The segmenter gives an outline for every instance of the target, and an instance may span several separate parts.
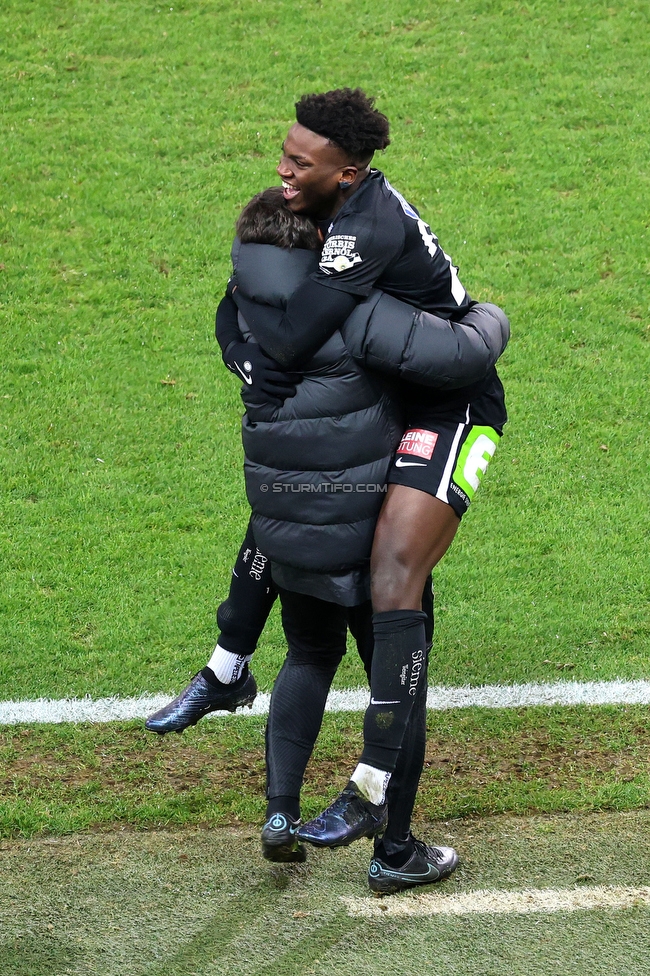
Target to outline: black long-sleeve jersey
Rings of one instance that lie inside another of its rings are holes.
[[[235,292],[235,300],[253,334],[267,352],[287,369],[299,366],[345,321],[356,305],[376,287],[414,306],[452,320],[461,319],[473,304],[458,276],[458,271],[418,212],[391,185],[380,171],[374,169],[324,229],[326,234],[318,269],[294,292],[284,311],[249,300],[239,291]],[[493,368],[483,380],[453,392],[440,391],[403,383],[403,396],[410,409],[454,410],[500,383]]]
[[[313,281],[364,298],[376,287],[416,307],[446,318],[455,319],[462,317],[472,303],[458,277],[458,271],[447,254],[442,250],[436,237],[414,208],[395,190],[380,171],[373,170],[333,219],[328,228],[318,269],[312,276]]]

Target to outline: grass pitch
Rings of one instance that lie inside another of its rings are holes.
[[[16,727],[0,731],[0,837],[8,838],[132,828],[142,830],[213,825],[235,827],[264,822],[264,724],[258,717],[208,720],[183,735],[153,736],[138,723],[92,725]],[[647,759],[650,747],[646,707],[534,708],[501,711],[482,709],[429,713],[427,750],[414,817],[416,823],[462,816],[487,816],[508,811],[521,815],[533,812],[627,810],[650,805],[650,773]],[[358,758],[362,732],[362,715],[327,714],[316,750],[307,770],[302,795],[303,818],[314,816],[342,790]]]
[[[506,436],[457,541],[437,573],[438,621],[434,681],[443,684],[550,679],[561,669],[578,678],[646,677],[649,663],[647,458],[649,338],[648,311],[649,4],[493,0],[358,4],[341,14],[320,3],[194,0],[163,6],[148,2],[9,2],[0,11],[0,39],[5,135],[0,166],[0,315],[2,478],[0,485],[0,678],[6,699],[176,691],[203,662],[215,638],[214,608],[223,596],[247,515],[242,489],[238,389],[220,361],[212,334],[213,313],[228,274],[231,231],[240,207],[260,188],[275,182],[278,151],[300,93],[348,84],[365,86],[392,121],[393,143],[377,163],[424,215],[456,262],[471,295],[503,304],[512,319],[514,337],[501,365],[511,416]],[[276,617],[255,666],[262,688],[269,688],[284,653]],[[350,654],[337,679],[340,685],[363,684],[361,672]]]
[[[305,866],[272,868],[260,857],[257,838],[248,831],[214,830],[76,837],[3,844],[0,848],[0,956],[4,976],[177,976],[324,976],[341,970],[357,976],[379,969],[398,974],[451,972],[458,976],[564,976],[649,975],[650,912],[644,903],[617,910],[428,917],[418,913],[417,895],[406,894],[379,901],[369,896],[366,879],[371,848],[365,841],[336,852],[311,851]],[[597,885],[648,885],[648,812],[630,814],[469,820],[427,824],[427,836],[458,846],[462,864],[450,880],[433,887],[427,896],[439,902],[478,891],[505,892],[530,888],[571,892]],[[350,900],[376,915],[360,919],[349,911]],[[413,913],[397,919],[389,915],[397,906]]]

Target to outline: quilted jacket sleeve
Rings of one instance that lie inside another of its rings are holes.
[[[366,367],[412,382],[443,389],[459,388],[480,380],[496,362],[506,347],[510,334],[509,319],[499,307],[490,303],[476,303],[460,321],[450,321],[422,311],[379,291],[373,291],[368,299],[358,305],[341,329],[345,343],[355,359]]]

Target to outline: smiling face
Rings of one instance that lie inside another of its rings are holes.
[[[308,214],[316,219],[324,219],[334,215],[367,172],[367,167],[360,173],[358,167],[350,163],[349,159],[343,151],[324,137],[295,122],[289,131],[282,147],[283,151],[277,171],[282,180],[284,197],[287,207],[294,212]],[[338,184],[342,181],[350,183],[350,190],[342,190]]]

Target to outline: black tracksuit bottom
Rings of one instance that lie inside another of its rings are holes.
[[[356,607],[347,608],[309,596],[281,589],[282,621],[288,645],[288,654],[276,680],[272,694],[267,727],[267,796],[270,800],[281,797],[299,798],[305,770],[321,727],[327,695],[339,664],[346,651],[347,629],[352,633],[369,680],[374,640],[370,600]],[[426,670],[419,685],[402,744],[396,768],[391,777],[387,793],[389,816],[383,843],[387,854],[401,850],[409,840],[411,818],[424,760],[426,740],[426,698],[427,688]],[[423,609],[427,616],[426,633],[428,649],[431,645],[433,630],[433,596],[430,580],[423,595]]]

